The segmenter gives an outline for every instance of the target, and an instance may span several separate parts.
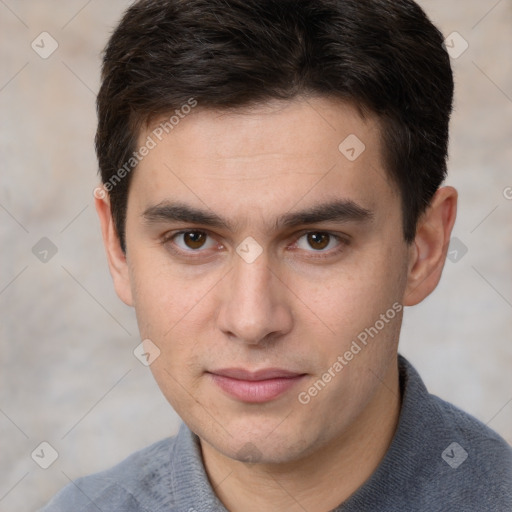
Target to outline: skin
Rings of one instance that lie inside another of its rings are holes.
[[[400,408],[397,355],[402,313],[398,314],[305,405],[298,400],[299,393],[307,390],[349,349],[354,339],[396,303],[411,307],[433,292],[440,278],[456,213],[457,192],[451,187],[440,188],[419,222],[415,241],[408,245],[403,238],[400,202],[396,184],[388,178],[383,165],[378,120],[370,116],[363,120],[355,107],[326,98],[299,98],[290,102],[273,102],[248,109],[223,112],[197,109],[182,120],[139,164],[130,187],[126,225],[127,254],[122,253],[111,217],[108,197],[95,199],[112,276],[119,298],[135,308],[142,339],[150,339],[162,352],[150,367],[164,395],[189,427],[199,436],[206,471],[217,495],[229,511],[294,511],[325,512],[341,504],[372,474],[387,451],[396,427]],[[206,372],[229,367],[253,370],[274,367],[305,373],[299,384],[274,400],[258,404],[242,402],[225,394]],[[281,216],[337,200],[349,200],[371,213],[364,219],[341,219],[287,227],[275,225]],[[150,218],[143,214],[153,207],[178,202],[224,217],[234,226],[213,228],[192,222]],[[349,161],[337,148],[349,134],[355,134],[367,147],[355,161]],[[248,237],[254,238],[263,250],[253,263],[246,262],[235,250]],[[191,248],[184,236],[171,237],[180,230],[207,232],[204,245]],[[141,144],[154,126],[140,133]],[[245,462],[248,450],[253,452],[252,463]]]

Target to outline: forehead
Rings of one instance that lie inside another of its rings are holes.
[[[372,210],[380,203],[396,202],[395,186],[389,181],[382,158],[379,124],[375,117],[369,116],[364,119],[356,108],[348,104],[324,98],[304,98],[291,101],[276,101],[254,107],[232,110],[201,109],[200,105],[187,115],[183,115],[169,123],[170,115],[154,120],[140,135],[138,144],[143,145],[149,136],[156,144],[138,166],[131,183],[129,203],[134,204],[139,212],[163,201],[176,200],[220,212],[231,212],[241,222],[252,215],[264,218],[290,210],[298,203],[305,206],[338,198],[348,199]]]

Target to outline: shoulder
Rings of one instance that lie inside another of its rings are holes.
[[[429,503],[432,511],[438,509],[432,503],[438,503],[441,511],[441,505],[453,504],[453,510],[492,510],[501,511],[512,510],[512,447],[498,434],[476,418],[427,391],[417,373],[409,366],[408,375],[412,393],[409,402],[409,428],[409,440],[408,447],[415,446],[415,454],[422,463],[415,476],[422,476],[423,496],[425,503]]]
[[[176,436],[162,440],[131,455],[120,463],[108,470],[78,479],[70,483],[51,500],[40,512],[85,512],[101,510],[122,510],[126,512],[153,512],[143,506],[147,496],[151,496],[152,503],[157,503],[166,499],[169,487],[167,483],[172,463],[172,454],[176,440]]]
[[[449,463],[453,451],[458,461],[471,462],[467,466],[475,476],[491,479],[495,481],[500,478],[504,478],[510,492],[512,492],[512,448],[500,435],[477,419],[464,411],[434,395],[430,395],[433,409],[438,411],[440,427],[446,432],[452,433],[453,441],[453,446],[447,448],[442,458]],[[452,462],[453,467],[457,462]]]

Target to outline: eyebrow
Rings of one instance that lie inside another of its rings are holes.
[[[231,223],[218,215],[212,212],[193,207],[182,203],[173,203],[165,201],[154,206],[147,208],[142,215],[142,216],[148,224],[164,222],[180,222],[203,225],[216,228],[222,228],[230,230],[232,227]]]
[[[285,214],[277,220],[276,226],[293,227],[306,224],[314,224],[324,222],[357,222],[370,221],[373,217],[373,212],[357,204],[351,200],[336,200],[317,205],[305,210]]]
[[[365,222],[373,219],[373,212],[350,200],[341,199],[319,204],[303,210],[287,213],[279,217],[274,224],[274,228],[278,229],[283,227],[290,228],[302,225],[316,224],[323,222]],[[143,212],[142,216],[147,224],[152,224],[166,222],[179,222],[202,225],[213,228],[235,231],[237,224],[226,219],[211,211],[205,210],[178,202],[165,201],[150,207]]]

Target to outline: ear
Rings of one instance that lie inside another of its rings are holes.
[[[410,247],[409,267],[408,276],[404,299],[404,306],[413,306],[425,299],[436,287],[440,279],[446,258],[453,226],[456,218],[457,202],[457,191],[452,187],[442,187],[435,194],[428,209],[422,216],[418,223],[415,238]]]
[[[120,299],[129,306],[133,306],[133,299],[131,291],[130,280],[126,255],[122,250],[112,217],[109,197],[102,188],[102,194],[95,194],[95,206],[100,221],[103,239],[110,271],[116,292]]]

